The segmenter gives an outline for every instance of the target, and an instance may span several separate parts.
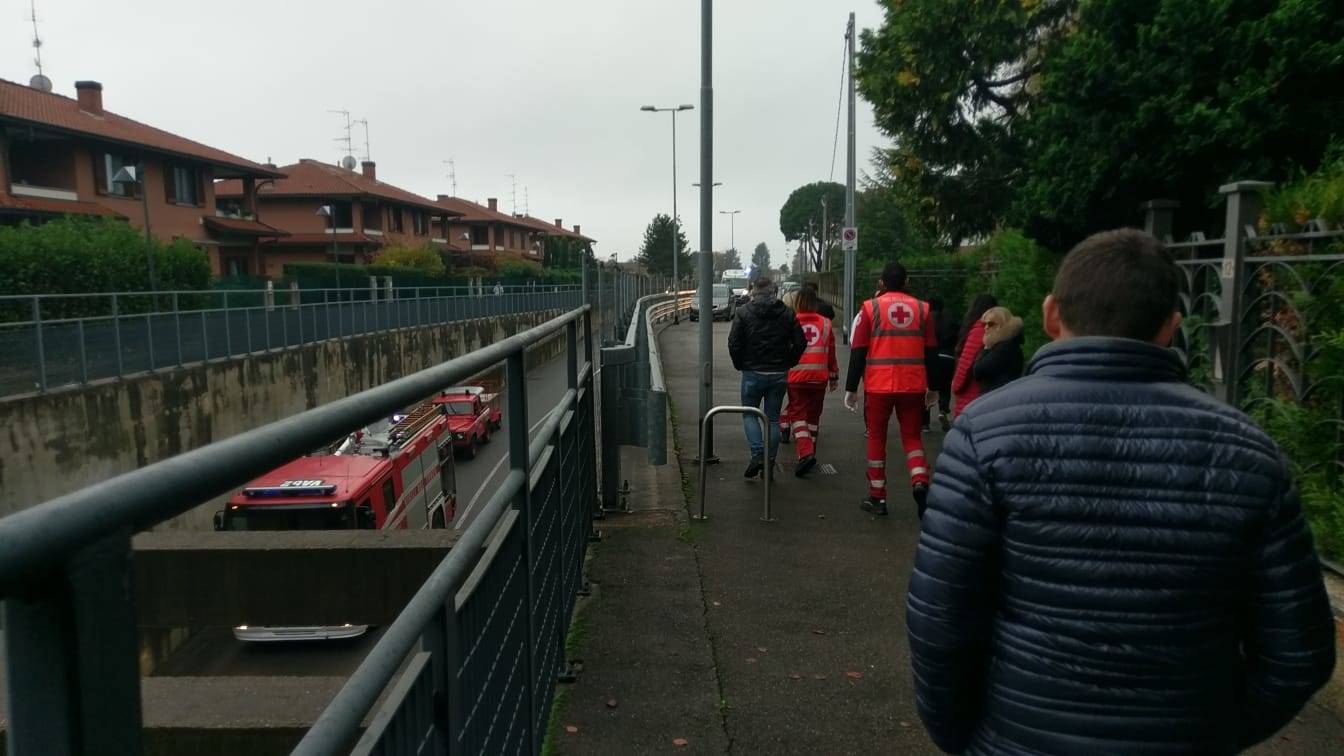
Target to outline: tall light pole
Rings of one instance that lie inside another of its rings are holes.
[[[135,166],[124,166],[112,178],[113,183],[126,189],[133,186],[137,187],[142,201],[142,207],[149,288],[152,293],[157,290],[151,231],[143,164],[139,164]]]
[[[700,302],[711,303],[713,283],[712,234],[714,162],[713,157],[712,18],[713,0],[701,0],[701,40],[700,171],[700,233],[698,298]],[[713,381],[713,355],[712,318],[699,318],[698,346],[701,380],[698,403],[700,426],[704,435],[700,440],[705,464],[719,461],[713,453],[713,432],[704,421],[711,408]]]
[[[848,61],[848,118],[847,151],[846,202],[844,222],[846,228],[856,228],[856,203],[855,199],[856,181],[856,95],[855,91],[856,29],[855,14],[850,12],[847,31]],[[844,309],[846,321],[843,330],[846,344],[851,337],[848,326],[852,323],[852,313],[855,307],[855,281],[857,246],[857,239],[852,248],[844,250],[844,294],[845,298]]]
[[[328,231],[331,235],[331,254],[333,262],[338,262],[337,255],[335,235],[335,225],[333,205],[325,204],[318,207],[315,214],[328,219]]]
[[[741,210],[724,210],[718,212],[722,214],[730,216],[730,248],[736,251],[735,240],[735,215],[741,213]]]
[[[641,111],[659,113],[666,112],[672,115],[672,170],[673,192],[673,206],[672,219],[673,223],[672,242],[672,274],[674,289],[680,292],[680,285],[678,260],[679,254],[678,234],[679,228],[679,216],[677,210],[677,160],[676,117],[677,113],[694,109],[693,105],[683,104],[675,107],[661,108],[649,105],[641,106]],[[674,308],[674,322],[678,321],[677,312]]]

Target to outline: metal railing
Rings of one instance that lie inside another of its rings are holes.
[[[762,438],[769,442],[769,423],[766,413],[758,407],[723,405],[712,408],[701,421],[699,464],[700,483],[699,488],[699,515],[693,515],[692,519],[703,521],[708,519],[706,511],[707,473],[707,455],[706,440],[711,435],[710,422],[716,414],[732,414],[753,415],[757,417],[761,425]],[[763,466],[764,496],[762,522],[774,522],[771,507],[771,490],[774,461],[769,461]]]
[[[586,305],[500,342],[384,385],[149,466],[0,519],[0,597],[3,601],[9,712],[9,753],[13,756],[85,753],[138,755],[142,751],[139,677],[131,566],[131,535],[233,489],[287,461],[504,362],[510,431],[507,475],[478,518],[467,528],[297,746],[299,754],[370,753],[539,753],[556,682],[565,665],[564,642],[579,587],[596,495],[596,436],[591,309]],[[528,348],[561,333],[566,341],[568,389],[538,431],[529,435],[524,356]]]
[[[677,294],[654,294],[642,297],[635,302],[623,344],[602,348],[600,359],[603,372],[602,391],[602,505],[604,509],[621,509],[620,462],[619,445],[647,447],[649,465],[667,464],[666,425],[668,403],[655,327],[689,308],[692,298],[689,292]]]
[[[551,310],[564,311],[585,304],[582,286],[539,285],[502,287],[407,287],[373,286],[360,288],[141,292],[65,295],[0,296],[0,396],[87,385],[94,381],[291,348],[324,341],[477,318]]]

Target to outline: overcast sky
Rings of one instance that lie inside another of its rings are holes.
[[[509,173],[517,176],[517,208],[539,217],[581,224],[602,256],[632,257],[652,216],[671,207],[671,116],[639,112],[640,105],[700,104],[700,4],[692,0],[385,0],[381,3],[301,0],[36,0],[45,71],[58,93],[73,96],[76,79],[100,80],[107,109],[260,162],[290,163],[305,157],[335,162],[344,154],[342,117],[326,111],[344,108],[370,123],[371,154],[381,179],[426,196],[451,192],[444,160],[455,159],[459,196],[481,202],[496,196],[505,212],[514,207]],[[774,265],[791,261],[778,226],[778,210],[793,188],[830,177],[846,13],[856,10],[860,29],[880,23],[880,8],[871,0],[721,0],[716,4],[714,73],[717,209],[738,209],[735,240],[745,259],[760,240],[771,246]],[[33,73],[29,0],[0,0],[0,77],[25,83]],[[699,180],[699,112],[678,115],[679,209],[693,250],[699,239],[698,197],[691,183]],[[872,126],[870,110],[860,99],[858,141],[861,171],[870,148],[884,141]],[[728,217],[715,215],[714,247],[730,246]],[[844,182],[844,124],[833,178]],[[356,155],[363,154],[363,131],[355,127]]]

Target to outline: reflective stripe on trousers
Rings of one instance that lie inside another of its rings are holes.
[[[793,423],[792,430],[795,440],[795,448],[798,459],[815,454],[818,427],[826,393],[826,383],[790,383],[789,388],[789,397],[790,417]]]
[[[865,393],[864,410],[868,439],[867,446],[869,494],[875,498],[887,498],[885,466],[888,425],[892,412],[896,414],[902,443],[912,484],[929,482],[929,477],[921,436],[924,395],[913,393]]]

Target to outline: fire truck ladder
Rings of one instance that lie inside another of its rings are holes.
[[[426,403],[414,409],[404,417],[389,430],[388,438],[390,446],[398,445],[407,439],[413,437],[435,420],[442,412],[440,407],[432,403]]]

